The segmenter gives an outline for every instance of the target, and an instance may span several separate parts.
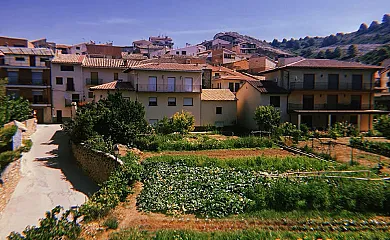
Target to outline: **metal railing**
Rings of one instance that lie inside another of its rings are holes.
[[[45,81],[44,80],[40,81],[26,80],[27,81],[17,80],[18,81],[12,80],[8,80],[7,86],[8,85],[27,85],[44,86],[49,86],[49,84]]]
[[[103,79],[96,79],[86,78],[86,85],[92,85],[94,86],[99,85],[103,83]]]
[[[75,87],[74,84],[66,84],[66,91],[75,91]]]
[[[137,91],[142,92],[201,92],[201,85],[179,85],[161,84],[137,84]]]
[[[26,98],[29,102],[31,104],[50,104],[49,99],[45,97],[46,98],[37,99],[39,98]]]
[[[290,90],[372,90],[374,85],[370,83],[354,84],[351,82],[338,82],[340,83],[336,85],[326,82],[315,82],[314,85],[310,84],[305,84],[302,82],[290,82]]]
[[[367,110],[371,109],[371,108],[370,104],[352,104],[354,103],[346,104],[312,104],[314,105],[306,104],[294,104],[290,103],[288,106],[290,111],[291,110]]]

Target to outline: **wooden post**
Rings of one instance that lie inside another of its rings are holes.
[[[351,145],[351,158],[350,165],[354,164],[353,163],[353,148]]]
[[[300,130],[301,120],[301,114],[298,114],[298,130]]]

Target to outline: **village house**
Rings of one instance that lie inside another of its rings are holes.
[[[140,61],[130,60],[99,58],[90,58],[85,56],[72,54],[57,54],[52,62],[52,68],[51,81],[53,88],[53,122],[61,122],[72,117],[74,113],[72,110],[72,103],[91,102],[94,98],[93,92],[89,90],[90,87],[118,80],[127,80],[128,75],[122,72],[126,69],[131,66],[138,64]]]
[[[378,91],[375,95],[375,104],[380,108],[384,108],[388,110],[390,110],[390,59],[385,59],[387,60],[383,61],[381,65],[383,68],[376,73],[376,89],[378,89]]]
[[[288,107],[289,121],[296,125],[305,124],[311,128],[320,129],[327,129],[337,122],[348,122],[354,124],[361,131],[367,131],[373,128],[373,114],[386,114],[387,112],[378,110],[374,110],[374,94],[375,72],[383,68],[382,67],[360,64],[361,63],[324,59],[301,59],[293,62],[289,61],[284,61],[285,65],[281,65],[273,69],[258,73],[267,79],[275,81],[279,87],[283,88],[289,91],[288,100]]]
[[[236,118],[235,101],[234,95],[228,90],[213,91],[209,89],[202,90],[202,67],[198,64],[160,63],[148,63],[131,67],[124,71],[129,74],[127,80],[115,81],[90,88],[94,93],[96,101],[107,96],[109,92],[121,91],[124,97],[132,100],[136,100],[144,105],[146,114],[145,118],[150,124],[154,124],[165,116],[170,117],[175,113],[183,110],[191,113],[195,119],[195,126],[210,125],[227,126],[235,123]],[[206,109],[203,112],[203,101]],[[205,91],[205,96],[202,91]]]
[[[13,47],[23,47],[27,48],[28,46],[28,40],[23,38],[17,38],[2,36],[0,36],[0,46]]]
[[[8,82],[6,86],[7,95],[11,95],[29,100],[32,109],[36,112],[38,123],[46,123],[51,122],[52,108],[52,100],[50,78],[50,61],[54,54],[50,49],[42,48],[8,47],[0,47],[0,78],[7,78]]]
[[[173,49],[167,52],[167,54],[172,55],[189,56],[197,56],[197,54],[206,50],[206,48],[202,45],[194,45],[186,44],[186,47],[175,49]]]

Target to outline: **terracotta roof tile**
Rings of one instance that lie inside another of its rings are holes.
[[[169,63],[150,63],[146,64],[142,64],[137,66],[133,66],[126,70],[125,72],[127,72],[131,70],[145,70],[170,71],[175,71],[194,72],[201,72],[202,69],[200,65],[196,64],[189,64]]]
[[[90,88],[90,90],[126,90],[133,91],[135,90],[133,84],[130,82],[122,82],[115,81],[111,82],[103,84],[93,87]]]
[[[277,85],[277,83],[273,81],[263,80],[259,80],[261,81],[247,81],[247,83],[251,85],[261,93],[278,94],[287,94],[289,91]]]
[[[53,58],[52,63],[58,63],[75,64],[81,64],[84,59],[85,56],[73,54],[58,54]]]
[[[368,65],[356,62],[352,62],[342,61],[330,59],[303,59],[303,60],[292,63],[287,65],[287,66],[292,67],[297,67],[318,68],[350,68],[375,69],[380,69],[381,67],[370,65]]]
[[[235,101],[236,99],[235,95],[228,89],[202,89],[201,98],[202,101]]]
[[[140,64],[140,61],[130,60],[117,59],[99,58],[90,58],[86,57],[83,62],[82,65],[83,67],[100,68],[114,68],[125,69]]]

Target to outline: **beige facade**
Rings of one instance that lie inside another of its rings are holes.
[[[273,70],[266,71],[262,73],[268,80],[273,80],[277,82],[279,86],[289,90],[288,103],[288,112],[292,123],[297,125],[304,124],[316,129],[323,130],[327,129],[337,122],[348,122],[353,124],[361,131],[367,131],[372,128],[373,118],[373,114],[386,114],[386,112],[374,110],[374,88],[375,78],[374,74],[378,67],[354,63],[345,62],[333,60],[317,60],[297,59],[296,62],[287,61],[290,65],[283,65]]]
[[[201,125],[206,126],[208,125],[221,127],[226,126],[231,126],[237,123],[237,101],[208,101],[202,100],[201,105]]]
[[[237,100],[237,111],[238,121],[239,125],[248,129],[259,129],[254,119],[254,113],[257,107],[262,106],[266,106],[270,105],[270,97],[279,97],[280,101],[280,105],[277,107],[281,113],[281,121],[284,122],[289,121],[289,118],[287,110],[287,94],[267,93],[262,93],[250,84],[249,83],[245,83],[236,94]]]

